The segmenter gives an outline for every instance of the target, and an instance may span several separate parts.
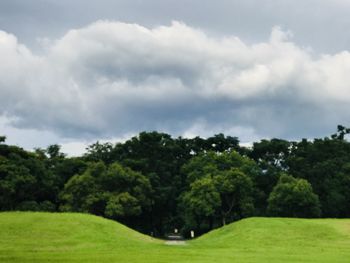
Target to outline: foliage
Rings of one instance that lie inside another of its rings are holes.
[[[320,207],[319,200],[317,195],[313,193],[312,187],[309,182],[304,179],[297,179],[291,176],[285,174],[280,177],[278,184],[274,188],[269,197],[268,202],[269,203],[268,208],[269,213],[273,216],[294,217],[302,217],[307,218],[320,216]]]
[[[230,152],[218,153],[212,152],[203,153],[191,159],[190,162],[183,167],[183,171],[187,174],[187,178],[190,183],[190,188],[182,195],[182,207],[184,207],[186,212],[184,218],[187,225],[190,225],[193,221],[197,222],[196,226],[197,230],[202,231],[199,222],[209,220],[209,229],[218,224],[217,219],[219,218],[224,226],[226,222],[241,218],[252,214],[254,210],[253,199],[253,185],[252,178],[256,175],[257,167],[253,161],[240,155],[236,151]]]
[[[98,140],[97,142],[87,147],[87,151],[85,155],[84,156],[87,161],[91,161],[95,162],[102,161],[106,164],[109,164],[113,162],[113,145],[110,143],[100,143]]]
[[[23,202],[31,201],[40,203],[46,201],[54,203],[56,190],[54,177],[52,173],[45,168],[45,166],[35,155],[15,146],[9,146],[4,144],[0,146],[0,211],[9,210],[15,210],[23,207]]]
[[[130,216],[135,216],[140,214],[142,210],[146,208],[149,204],[150,183],[144,176],[139,173],[135,172],[128,168],[122,167],[119,163],[114,163],[107,167],[104,163],[100,162],[91,164],[83,174],[78,174],[72,177],[66,184],[61,194],[62,205],[60,209],[63,211],[86,212],[94,214],[122,220]]]
[[[76,211],[92,213],[121,221],[142,232],[159,236],[176,228],[184,230],[191,228],[201,233],[250,215],[261,216],[273,215],[294,216],[350,217],[350,155],[349,128],[339,125],[336,133],[328,137],[311,140],[290,141],[274,138],[253,143],[251,148],[240,147],[238,138],[219,134],[206,138],[174,138],[168,134],[157,132],[143,132],[126,141],[115,144],[97,142],[89,146],[86,153],[80,157],[69,157],[62,153],[59,145],[51,145],[44,149],[39,148],[32,152],[6,144],[6,136],[0,136],[0,211],[22,210],[41,211]],[[292,179],[286,179],[285,174],[293,175]],[[281,183],[286,180],[291,182]]]
[[[201,227],[204,218],[210,220],[211,225],[208,227],[212,229],[213,219],[217,210],[220,206],[221,202],[219,193],[216,188],[212,178],[208,176],[194,181],[190,186],[190,190],[186,192],[182,195],[182,202],[181,207],[184,212],[185,222],[187,228],[195,228],[196,232],[201,231]]]
[[[326,217],[350,217],[350,172],[349,168],[350,160],[350,143],[344,140],[324,138],[325,139],[315,139],[312,143],[311,141],[303,140],[295,144],[290,157],[287,161],[290,168],[288,172],[296,177],[308,180],[311,184],[315,192],[319,197],[322,209],[322,215]]]

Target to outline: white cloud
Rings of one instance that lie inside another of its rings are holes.
[[[344,109],[350,101],[350,70],[350,53],[346,51],[332,55],[315,56],[309,50],[298,46],[291,41],[292,34],[275,27],[266,42],[248,44],[234,36],[218,38],[209,36],[202,31],[179,22],[174,22],[169,26],[161,26],[150,29],[139,25],[105,21],[99,21],[83,28],[71,30],[55,41],[45,39],[45,49],[38,55],[19,43],[14,35],[0,31],[0,57],[3,62],[0,66],[0,115],[5,115],[13,121],[9,125],[19,128],[46,130],[65,138],[69,137],[87,141],[100,137],[118,137],[143,130],[165,130],[177,135],[198,133],[203,135],[205,131],[247,134],[251,137],[262,136],[277,136],[286,137],[310,135],[314,131],[327,131],[339,122],[346,124],[350,121],[350,116]],[[65,147],[82,148],[73,143]],[[203,124],[196,124],[199,119]]]

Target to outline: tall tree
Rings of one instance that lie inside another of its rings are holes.
[[[346,217],[350,216],[349,204],[350,192],[350,180],[348,167],[350,162],[350,143],[343,138],[326,138],[322,139],[316,139],[313,141],[303,140],[294,145],[291,156],[288,159],[289,173],[296,177],[305,179],[310,182],[315,192],[319,197],[322,209],[322,214],[327,217]]]
[[[136,171],[140,172],[148,178],[151,184],[152,188],[151,206],[149,211],[142,216],[149,220],[143,220],[153,227],[148,231],[160,235],[173,228],[173,224],[175,224],[176,218],[177,197],[180,195],[183,181],[183,179],[180,173],[180,168],[184,162],[183,156],[186,156],[184,149],[173,140],[170,135],[164,133],[152,132],[142,132],[137,136],[132,138],[124,143],[117,144],[114,150],[114,153],[120,163]]]
[[[208,223],[207,229],[205,231],[212,229],[216,214],[221,204],[220,195],[215,185],[214,181],[209,175],[200,179],[195,180],[190,186],[189,191],[183,193],[182,198],[181,196],[182,202],[180,205],[181,211],[183,211],[183,215],[185,223],[185,228],[191,229],[195,228],[196,232],[199,233],[203,231],[202,229],[207,227],[202,225],[207,221]]]
[[[288,158],[290,157],[292,148],[295,142],[288,142],[290,141],[274,138],[270,140],[263,139],[259,142],[253,143],[253,147],[248,156],[255,160],[262,171],[260,175],[255,178],[254,182],[258,190],[257,192],[256,205],[256,214],[262,216],[267,216],[266,208],[267,210],[267,199],[273,188],[277,184],[278,180],[282,173],[289,170],[288,163]]]
[[[253,197],[254,191],[253,180],[260,171],[254,161],[240,155],[236,151],[222,153],[206,152],[194,157],[182,168],[187,175],[187,177],[190,187],[185,193],[182,198],[183,206],[192,208],[195,215],[201,214],[198,210],[202,209],[202,214],[206,215],[211,210],[210,216],[220,218],[222,224],[247,216],[253,213],[254,209],[254,202]],[[195,209],[191,205],[196,199],[196,193],[194,186],[206,186],[209,190],[210,182],[212,185],[210,189],[216,189],[209,192],[212,193],[206,197],[212,200],[215,192],[219,196],[220,201],[218,206],[213,206],[208,200],[208,206],[199,206]],[[211,211],[215,208],[215,214]],[[187,216],[184,220],[188,220]]]
[[[222,224],[225,225],[228,220],[232,221],[235,219],[245,217],[253,214],[254,210],[253,195],[253,183],[251,178],[245,174],[238,168],[232,168],[232,169],[220,172],[214,177],[215,183],[217,190],[220,195],[221,202],[220,211],[221,216],[222,220]]]

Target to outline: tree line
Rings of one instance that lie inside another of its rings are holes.
[[[113,144],[96,142],[88,147],[85,154],[79,157],[68,157],[60,151],[60,145],[52,145],[46,148],[27,151],[17,146],[7,145],[5,136],[0,136],[0,211],[56,211],[89,213],[116,220],[144,233],[161,236],[177,227],[186,236],[190,230],[202,233],[242,218],[253,216],[312,217],[350,217],[350,143],[345,139],[350,130],[340,124],[336,133],[328,137],[311,140],[291,141],[276,138],[253,143],[252,147],[241,147],[238,138],[220,134],[207,138],[174,138],[169,134],[157,132],[144,132],[122,143]]]

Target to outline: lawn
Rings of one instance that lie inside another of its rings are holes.
[[[182,246],[168,246],[161,240],[150,238],[113,221],[90,215],[70,213],[40,213],[6,212],[0,214],[0,262],[129,262],[133,263],[162,262],[213,262],[217,263],[228,262],[350,262],[350,220],[340,219],[300,219],[278,218],[251,218],[242,220],[211,232]]]

